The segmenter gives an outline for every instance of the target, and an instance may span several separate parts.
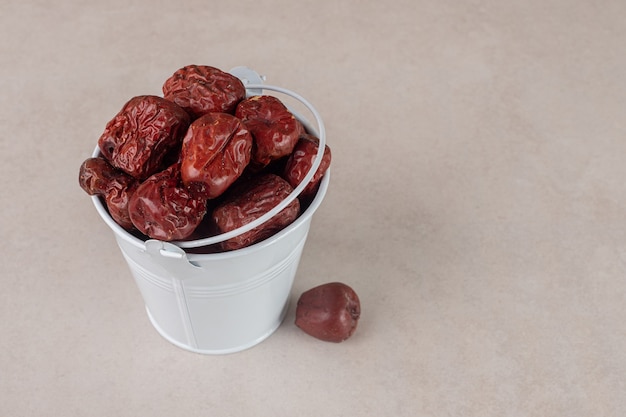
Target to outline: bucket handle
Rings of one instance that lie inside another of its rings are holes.
[[[149,239],[145,241],[145,251],[156,263],[169,272],[172,277],[182,277],[189,278],[197,275],[202,277],[205,273],[204,269],[190,262],[185,251],[179,247],[167,242],[154,239]]]
[[[256,72],[245,67],[237,67],[239,72],[233,70],[236,76],[240,77],[246,88],[247,94],[261,94],[264,89],[281,93],[291,97],[303,104],[311,113],[315,119],[317,126],[317,134],[319,141],[317,154],[310,169],[302,180],[286,198],[268,212],[251,222],[231,231],[206,238],[189,241],[173,241],[168,243],[167,248],[163,246],[161,252],[168,252],[174,246],[180,248],[194,248],[216,244],[238,236],[251,230],[266,222],[279,213],[298,197],[304,189],[310,182],[321,164],[326,144],[326,134],[324,124],[320,115],[313,105],[302,96],[290,90],[280,87],[260,83],[254,84],[249,81],[264,82],[264,77],[259,76]],[[145,250],[149,240],[145,242],[134,237],[112,219],[102,204],[98,196],[92,196],[92,200],[96,209],[107,224],[121,238],[140,249]],[[94,158],[100,154],[100,148],[96,145],[93,154]],[[175,253],[174,257],[179,256]]]

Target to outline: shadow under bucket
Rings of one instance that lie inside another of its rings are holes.
[[[277,91],[293,97],[307,107],[315,117],[318,129],[313,129],[305,119],[295,114],[309,131],[318,135],[320,151],[311,169],[300,185],[295,188],[291,195],[264,216],[232,232],[193,241],[166,242],[150,239],[144,241],[121,227],[113,220],[99,197],[92,195],[92,201],[98,213],[115,234],[116,240],[140,291],[151,323],[162,336],[175,345],[193,352],[207,354],[223,354],[236,352],[252,347],[267,338],[280,326],[288,309],[291,289],[310,227],[312,216],[322,202],[329,184],[330,170],[326,172],[313,200],[293,223],[273,236],[255,244],[238,250],[216,253],[194,253],[193,248],[200,248],[220,242],[243,233],[261,224],[279,212],[299,195],[319,167],[325,144],[325,133],[322,121],[315,109],[304,99],[291,91],[276,87],[251,83],[237,74],[244,81],[249,93],[259,94],[262,89]],[[93,156],[97,156],[100,150],[96,147]]]

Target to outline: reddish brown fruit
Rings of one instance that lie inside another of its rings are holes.
[[[238,103],[245,98],[246,90],[241,80],[229,73],[224,72],[214,67],[203,65],[188,65],[178,70],[169,78],[165,82],[162,88],[165,99],[170,100],[187,111],[194,119],[208,113],[215,112],[233,113]]]
[[[233,116],[225,113],[209,113],[195,120],[190,126],[183,140],[181,155],[181,175],[183,183],[188,186],[196,184],[205,190],[205,195],[209,200],[220,196],[243,172],[250,161],[252,144],[252,137],[240,120]]]
[[[127,184],[115,181],[111,183],[111,185],[105,194],[105,201],[109,212],[112,218],[121,226],[127,230],[131,230],[135,228],[130,217],[129,208],[129,201],[139,184],[136,180]]]
[[[213,210],[212,216],[215,224],[221,233],[226,233],[252,222],[271,210],[283,200],[288,197],[293,190],[285,180],[274,174],[267,174],[255,178],[244,184],[240,188],[233,190],[225,197],[224,201]],[[267,238],[282,230],[294,221],[300,213],[300,206],[299,201],[295,199],[276,215],[266,222],[247,232],[221,243],[223,250],[231,250],[243,248]]]
[[[180,146],[190,122],[189,115],[181,108],[174,103],[157,96],[144,95],[134,97],[128,101],[114,118],[108,122],[98,142],[103,157],[115,167],[140,180],[146,178],[162,169],[162,161],[169,152]]]
[[[360,301],[355,291],[347,285],[339,282],[333,282],[320,285],[305,292],[301,295],[297,303],[295,324],[306,333],[320,340],[337,343],[348,339],[355,332],[360,315]]]
[[[301,135],[296,145],[285,166],[283,176],[290,184],[295,189],[308,173],[316,158],[319,146],[319,139],[312,135],[306,133]],[[331,149],[326,145],[324,151],[321,162],[316,172],[311,180],[301,193],[300,197],[305,199],[314,197],[318,186],[323,176],[329,167],[331,162]]]
[[[175,164],[165,170],[153,175],[143,182],[135,189],[128,202],[128,212],[133,225],[141,232],[151,238],[167,241],[184,239],[191,235],[202,220],[206,212],[206,199],[191,188],[185,188],[180,178],[180,164]]]
[[[80,168],[79,177],[79,183],[82,189],[90,195],[98,195],[104,197],[107,207],[112,218],[121,226],[125,229],[130,230],[134,228],[128,212],[128,204],[130,197],[134,192],[138,185],[138,181],[122,171],[115,168],[107,161],[101,157],[92,157],[84,161]]]
[[[236,109],[235,114],[243,123],[253,136],[254,142],[252,153],[252,162],[258,168],[265,167],[270,163],[290,154],[293,150],[300,136],[304,131],[304,127],[277,97],[266,95],[251,97],[240,102]]]

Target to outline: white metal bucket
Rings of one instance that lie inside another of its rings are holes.
[[[312,216],[322,202],[328,187],[330,172],[326,173],[312,202],[294,222],[278,233],[263,241],[245,248],[227,252],[203,254],[188,252],[184,248],[196,248],[219,242],[248,231],[275,215],[299,194],[312,177],[320,163],[325,143],[324,127],[320,117],[311,105],[295,93],[276,87],[250,83],[239,75],[251,93],[259,94],[260,89],[269,89],[290,95],[303,103],[315,116],[318,129],[314,129],[299,115],[301,121],[320,137],[320,152],[309,173],[291,195],[266,215],[232,232],[194,241],[176,242],[164,242],[151,239],[144,241],[127,232],[112,219],[100,198],[93,195],[92,200],[100,216],[114,232],[116,240],[140,291],[151,323],[164,338],[183,349],[203,354],[222,354],[236,352],[252,347],[267,338],[280,326],[287,312],[291,290],[310,226]],[[94,157],[100,153],[96,147]]]

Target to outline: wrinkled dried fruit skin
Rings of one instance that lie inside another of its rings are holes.
[[[295,324],[306,333],[320,340],[337,343],[348,339],[355,332],[361,312],[360,301],[355,291],[347,285],[339,282],[334,282],[321,285],[302,293],[297,303]]]
[[[319,139],[313,135],[307,134],[303,134],[298,141],[285,166],[283,177],[289,182],[292,187],[297,187],[307,174],[315,161],[319,146]],[[310,198],[316,193],[318,185],[331,163],[331,153],[330,149],[326,144],[321,162],[317,170],[312,179],[300,194],[301,198]]]
[[[287,182],[275,174],[267,174],[255,178],[240,188],[232,191],[213,211],[212,217],[220,233],[229,232],[253,221],[269,211],[287,197],[294,190]],[[232,250],[242,248],[258,242],[271,236],[292,223],[300,213],[300,205],[298,199],[294,199],[291,203],[270,220],[247,232],[226,241],[222,242],[222,250]]]
[[[180,178],[180,164],[175,164],[163,171],[153,175],[140,184],[130,198],[129,209],[131,221],[138,230],[151,238],[166,241],[185,239],[195,230],[202,220],[206,212],[206,199],[200,195],[185,187]]]
[[[238,103],[245,98],[246,90],[240,79],[230,74],[213,67],[200,65],[189,65],[178,70],[169,78],[165,82],[162,88],[165,98],[172,101],[187,111],[194,119],[208,113],[216,112],[233,113]]]
[[[91,195],[104,195],[110,186],[111,182],[116,181],[128,182],[134,180],[130,176],[112,166],[108,161],[101,157],[94,157],[86,159],[81,165],[79,172],[79,184],[84,191]]]
[[[224,113],[210,113],[197,119],[191,124],[183,141],[181,153],[181,178],[186,185],[199,184],[204,190],[206,198],[211,199],[218,197],[243,173],[251,158],[252,138],[249,132],[237,117]]]
[[[190,122],[190,117],[184,110],[172,102],[156,96],[147,95],[134,97],[128,101],[114,118],[108,122],[103,133],[99,139],[98,144],[102,154],[113,166],[140,180],[145,178],[162,169],[161,164],[165,155],[180,144]]]
[[[134,225],[130,217],[129,208],[129,201],[139,184],[136,180],[124,186],[119,182],[114,182],[105,195],[105,201],[109,212],[112,218],[122,227],[127,230],[134,230]]]
[[[303,126],[278,98],[266,95],[251,97],[240,102],[236,110],[235,115],[240,118],[252,135],[254,139],[252,158],[254,164],[263,167],[273,161],[290,154],[304,130]]]
[[[110,165],[103,157],[92,157],[84,161],[81,165],[79,175],[79,183],[82,189],[90,195],[98,195],[104,197],[105,202],[112,218],[121,226],[125,229],[130,230],[134,229],[128,213],[128,201],[139,183],[134,178]]]

